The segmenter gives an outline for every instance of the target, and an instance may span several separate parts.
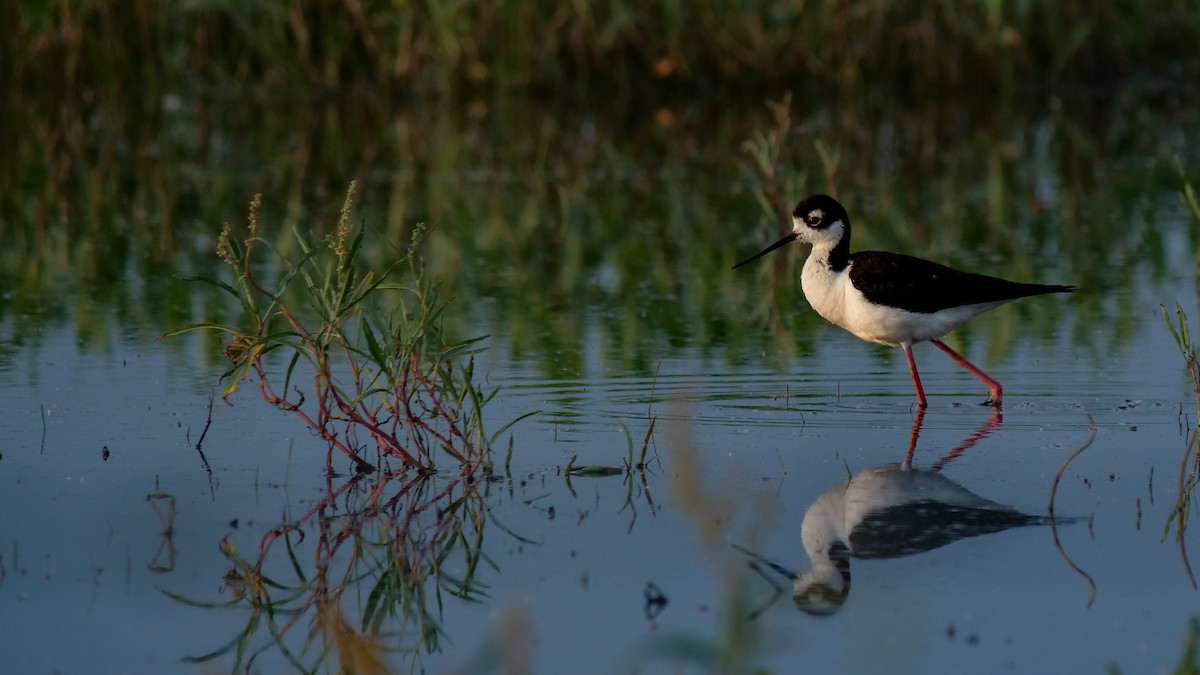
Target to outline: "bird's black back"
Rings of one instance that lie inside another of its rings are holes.
[[[851,282],[870,301],[877,304],[892,306],[918,313],[932,313],[945,309],[967,305],[1010,300],[1042,294],[1075,291],[1073,286],[1022,283],[974,273],[964,272],[927,260],[897,253],[869,251],[849,255],[849,274]]]

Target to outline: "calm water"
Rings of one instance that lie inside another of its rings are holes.
[[[1180,300],[1196,322],[1195,223],[1188,220],[1167,178],[1129,196],[1118,217],[1079,206],[1072,218],[1020,216],[1011,233],[956,225],[914,234],[893,231],[877,197],[855,230],[866,244],[901,248],[993,273],[1080,284],[1075,296],[1030,299],[979,318],[952,343],[1006,385],[1003,419],[979,405],[987,394],[977,381],[926,344],[916,348],[929,403],[905,479],[928,481],[1042,517],[1066,457],[1086,442],[1094,422],[1096,441],[1061,473],[1055,513],[1064,520],[978,535],[921,553],[849,560],[850,589],[830,616],[812,617],[791,602],[791,573],[809,569],[801,525],[829,518],[829,499],[850,478],[886,477],[889,465],[904,461],[916,423],[912,387],[899,350],[882,350],[821,324],[788,280],[778,282],[780,305],[774,314],[762,300],[770,283],[767,263],[736,277],[724,271],[775,231],[739,197],[678,215],[597,198],[596,210],[564,231],[587,224],[611,228],[617,249],[637,248],[636,227],[697,222],[695,241],[662,242],[655,233],[642,243],[648,253],[626,262],[617,252],[572,257],[570,247],[500,266],[486,243],[492,227],[457,249],[450,244],[473,231],[465,224],[431,242],[450,294],[466,307],[448,320],[467,334],[491,334],[477,367],[501,390],[486,412],[492,429],[533,409],[541,412],[514,427],[497,449],[497,479],[479,487],[462,544],[450,547],[436,574],[409,570],[406,600],[368,628],[392,672],[1166,672],[1179,662],[1198,598],[1173,531],[1163,531],[1174,509],[1187,431],[1195,427],[1195,397],[1157,303]],[[250,387],[213,407],[202,455],[196,447],[222,367],[206,338],[154,341],[177,318],[224,311],[199,297],[145,297],[143,289],[166,281],[133,255],[107,295],[132,298],[115,308],[89,290],[82,271],[53,305],[6,309],[4,369],[0,369],[0,652],[5,672],[224,672],[239,664],[253,672],[336,671],[338,661],[371,672],[354,648],[322,632],[330,616],[303,594],[288,598],[272,629],[244,603],[212,607],[235,596],[222,539],[253,563],[265,533],[297,520],[350,477],[326,477],[325,447],[293,418],[268,408]],[[396,531],[396,521],[360,510],[375,485],[403,504],[404,483],[370,477],[341,491],[294,545],[294,567],[280,540],[263,571],[285,587],[324,570],[336,590],[336,614],[362,632],[380,575],[369,548],[322,557],[318,542],[352,530],[368,541]],[[1001,196],[1011,205],[1084,197],[1109,206],[1098,186],[1056,186],[1065,168],[1022,169]],[[412,566],[444,527],[435,509],[410,517]],[[623,467],[631,445],[637,455],[653,419],[646,470],[620,474],[567,476],[565,467]],[[211,251],[211,231],[199,229],[170,274],[205,266],[198,251]],[[1098,172],[1126,191],[1140,158],[1114,156]],[[1171,117],[1153,166],[1164,166],[1190,126]],[[699,174],[667,172],[654,179],[656,194],[696,187]],[[612,191],[645,179],[612,171]],[[248,633],[242,654],[235,647],[194,664]],[[21,293],[10,262],[9,301]],[[392,212],[366,206],[368,220]],[[321,657],[322,634],[336,656]]]

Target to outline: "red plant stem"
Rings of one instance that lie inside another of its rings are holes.
[[[470,450],[470,444],[459,430],[455,423],[455,418],[443,407],[430,378],[421,376],[417,370],[418,364],[415,355],[412,361],[413,370],[418,376],[418,382],[424,388],[436,411],[447,423],[447,428],[451,434],[462,439]],[[434,429],[422,420],[416,420],[421,424],[433,435],[442,442],[444,450],[462,464],[467,464],[468,460],[460,453],[454,449],[452,440]]]
[[[382,444],[391,454],[395,455],[407,463],[422,469],[429,469],[426,465],[404,449],[397,441],[394,436],[390,435],[370,419],[362,415],[339,395],[334,388],[329,387],[328,393],[336,403],[339,411],[345,415],[349,420],[366,428],[377,442]]]
[[[260,393],[265,401],[278,409],[297,414],[306,424],[318,434],[321,439],[336,447],[348,457],[358,464],[366,464],[366,462],[340,440],[337,435],[327,430],[326,425],[312,419],[301,407],[303,403],[303,393],[300,393],[301,399],[298,403],[292,403],[278,396],[269,383],[269,379],[261,362],[261,357],[255,357],[255,368],[258,373]]]

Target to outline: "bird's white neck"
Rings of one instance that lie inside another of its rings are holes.
[[[836,271],[829,261],[835,247],[826,244],[815,243],[803,267],[801,274],[801,284],[805,297],[816,312],[828,321],[839,326],[845,326],[846,303],[845,298],[845,286],[848,282],[848,275],[845,267]]]
[[[816,232],[810,232],[805,239],[811,243],[813,247],[809,260],[819,261],[834,271],[843,271],[849,263],[851,230],[848,222],[841,220],[837,220],[825,228]]]

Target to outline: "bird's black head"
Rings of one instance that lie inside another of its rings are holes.
[[[832,197],[818,193],[799,202],[792,213],[793,230],[777,242],[734,266],[735,268],[746,264],[793,241],[808,243],[831,252],[827,262],[835,269],[844,268],[849,255],[849,218],[844,208]]]
[[[843,206],[836,199],[824,194],[817,194],[806,198],[797,204],[792,213],[794,229],[799,235],[805,227],[817,230],[825,229],[840,221],[844,226],[849,227],[849,220],[848,215]]]

